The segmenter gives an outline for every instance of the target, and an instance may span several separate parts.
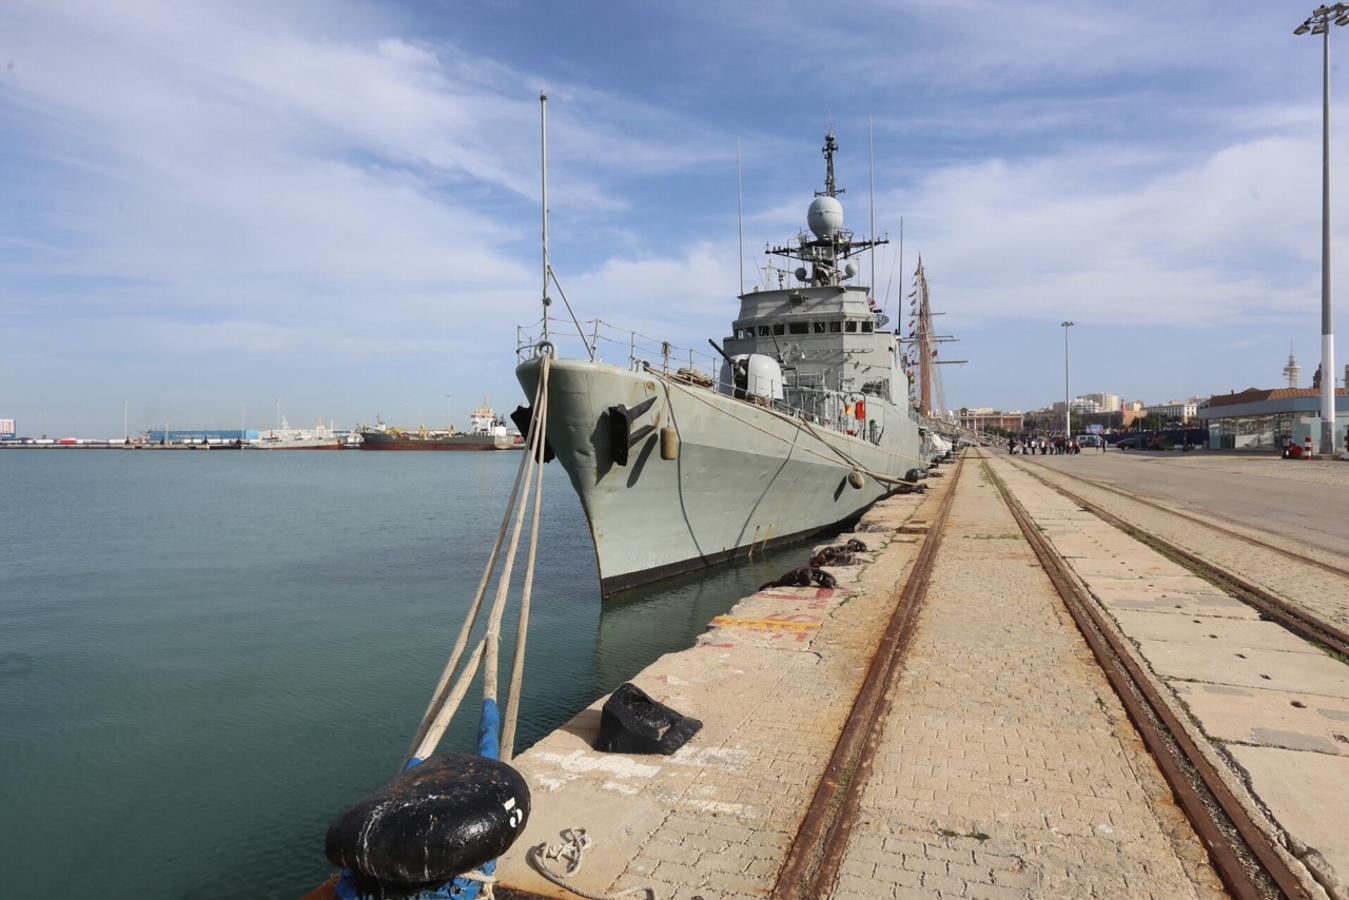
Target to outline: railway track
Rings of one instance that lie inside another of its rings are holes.
[[[1228,891],[1239,900],[1313,897],[1300,876],[1236,796],[1210,757],[1205,754],[1163,694],[1167,689],[1138,662],[1104,618],[1102,611],[991,467],[981,461],[982,469],[1011,513],[1173,793]],[[974,460],[961,459],[925,537],[841,737],[795,839],[779,871],[771,898],[785,900],[828,896],[839,874],[891,704],[903,701],[892,694],[925,597],[961,472]],[[1323,634],[1320,639],[1340,640],[1342,636]]]
[[[1224,567],[1132,523],[1036,471],[1035,467],[1013,460],[1012,465],[1099,518],[1176,562],[1303,638],[1330,650],[1344,658],[1349,658],[1349,633],[1315,614]],[[1141,504],[1258,547],[1279,553],[1285,557],[1344,577],[1349,586],[1349,570],[1203,520],[1196,517],[1176,512],[1154,502],[1138,498],[1125,492],[1076,475],[1065,476],[1114,493]]]
[[[1275,897],[1308,898],[1312,896],[1267,835],[1253,819],[1207,755],[1203,753],[1163,695],[1164,688],[1144,670],[1116,632],[1108,626],[1099,607],[1073,574],[1069,565],[1050,544],[1003,481],[985,463],[985,471],[998,490],[1061,598],[1196,832],[1229,892],[1241,900]],[[1061,492],[1076,502],[1080,500],[1069,492]]]
[[[939,550],[956,493],[955,488],[966,463],[962,458],[951,471],[943,499],[928,525],[919,554],[909,572],[845,726],[793,842],[779,870],[771,896],[772,900],[806,900],[830,895],[846,850],[890,706],[890,693],[927,592],[932,569]]]
[[[1125,498],[1130,501],[1179,518],[1213,532],[1220,533],[1279,554],[1289,559],[1318,568],[1349,579],[1349,568],[1290,549],[1282,545],[1260,539],[1242,531],[1220,525],[1197,516],[1164,505],[1158,502],[1127,492],[1108,483],[1055,468],[1056,473],[1064,477]],[[1019,460],[1012,458],[1012,463],[1047,484],[1051,483]]]

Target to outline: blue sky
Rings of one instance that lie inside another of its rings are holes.
[[[762,3],[287,2],[97,3],[9,0],[0,7],[0,411],[25,433],[120,434],[123,399],[130,401],[132,426],[232,427],[246,403],[250,426],[270,424],[277,397],[291,423],[444,422],[448,392],[456,421],[486,392],[503,411],[520,399],[513,379],[515,326],[538,318],[538,90],[549,90],[553,264],[579,315],[696,346],[725,335],[737,308],[735,145],[743,146],[747,281],[754,282],[764,243],[794,236],[822,176],[821,136],[831,120],[843,145],[839,166],[850,227],[867,231],[867,119],[874,120],[878,228],[895,238],[904,217],[906,271],[921,251],[945,329],[962,339],[943,350],[971,363],[943,368],[947,404],[1034,408],[1062,395],[1062,318],[1073,318],[1073,387],[1150,401],[1276,383],[1292,339],[1308,382],[1319,352],[1320,46],[1291,32],[1312,6],[1257,3],[936,2]],[[1349,136],[1340,104],[1332,137],[1339,158]],[[1349,228],[1349,199],[1338,199],[1333,221]],[[895,261],[885,253],[876,261],[882,284]],[[1337,63],[1335,96],[1349,90]]]

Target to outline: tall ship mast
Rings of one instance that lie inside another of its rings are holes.
[[[919,422],[910,407],[907,376],[899,366],[901,344],[876,304],[870,286],[859,284],[855,255],[885,242],[857,238],[846,227],[835,174],[836,135],[824,136],[825,183],[806,209],[807,230],[767,253],[796,262],[793,284],[742,293],[730,334],[712,344],[717,356],[709,358],[634,334],[601,336],[598,321],[589,335],[576,321],[576,337],[585,347],[584,359],[559,354],[560,332],[548,330],[548,299],[538,334],[521,330],[517,376],[527,397],[534,397],[545,355],[550,357],[545,456],[559,460],[580,498],[595,545],[601,588],[605,594],[720,562],[847,523],[881,497],[924,476],[929,465]],[[629,350],[626,365],[600,360],[596,347],[602,342]],[[513,417],[523,430],[533,421],[534,410],[523,408]]]

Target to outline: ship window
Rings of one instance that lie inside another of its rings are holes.
[[[769,336],[770,330],[767,325],[762,325],[758,326],[758,336]]]
[[[826,323],[821,321],[813,322],[813,332],[819,334],[826,333]]]
[[[862,331],[866,333],[871,333],[873,330],[873,323],[868,320],[862,322]]]
[[[857,330],[857,321],[845,321],[845,331],[849,333],[855,333]]]
[[[840,333],[842,329],[841,327],[842,323],[838,321],[832,321],[828,323],[830,333]]]
[[[804,334],[808,333],[808,323],[802,322],[793,322],[789,324],[789,332],[792,334]]]
[[[785,334],[785,325],[781,323],[777,323],[772,326],[774,335],[781,335]]]

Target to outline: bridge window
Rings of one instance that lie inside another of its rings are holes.
[[[776,323],[772,326],[774,335],[781,335],[785,334],[785,325],[782,323]]]
[[[865,333],[871,333],[873,330],[873,322],[869,320],[862,321],[862,331]]]
[[[821,321],[813,322],[813,332],[819,334],[826,333],[826,323]]]
[[[802,322],[793,322],[789,324],[789,332],[792,334],[804,334],[808,333],[808,323]]]
[[[761,325],[757,327],[759,336],[770,336],[770,330],[767,325]]]
[[[856,333],[858,322],[849,320],[845,322],[845,331],[848,333]]]
[[[830,333],[840,333],[842,329],[842,323],[838,321],[832,321],[828,323]]]

